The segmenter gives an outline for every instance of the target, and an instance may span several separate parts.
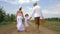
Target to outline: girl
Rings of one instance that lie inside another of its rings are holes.
[[[27,32],[29,27],[28,20],[28,16],[30,15],[26,14],[25,17],[25,31]]]
[[[20,31],[24,31],[24,26],[22,22],[23,17],[24,18],[22,10],[22,6],[21,8],[20,6],[19,11],[18,10],[16,15],[17,21],[17,27],[18,33]]]

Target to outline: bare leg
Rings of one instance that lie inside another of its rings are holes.
[[[39,29],[39,25],[37,23],[36,25],[36,31],[40,30]]]
[[[36,17],[35,19],[36,31],[39,31],[39,23],[40,19],[39,18],[41,17]]]
[[[28,31],[29,27],[26,27],[25,30],[25,32],[28,32],[29,30]]]

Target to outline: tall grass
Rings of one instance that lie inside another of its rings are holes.
[[[45,27],[46,27],[55,31],[60,31],[60,22],[56,21],[45,21],[47,22],[43,24],[42,22],[41,25]]]

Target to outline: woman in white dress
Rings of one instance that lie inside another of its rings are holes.
[[[18,33],[20,31],[24,31],[24,26],[22,22],[23,17],[24,18],[22,10],[22,6],[20,9],[19,7],[19,11],[17,11],[16,17],[17,23],[17,27]]]

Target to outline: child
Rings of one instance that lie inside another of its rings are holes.
[[[25,31],[27,32],[29,27],[28,20],[28,16],[30,15],[26,14],[25,15]]]

